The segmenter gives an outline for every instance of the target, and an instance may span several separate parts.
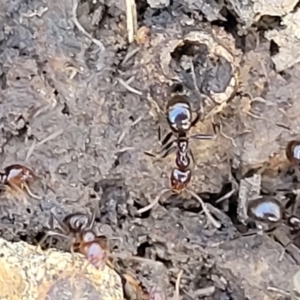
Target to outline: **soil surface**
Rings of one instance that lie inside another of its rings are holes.
[[[162,289],[168,299],[214,299],[218,300],[241,299],[286,299],[300,260],[297,238],[280,260],[284,245],[289,243],[290,230],[281,225],[272,236],[266,234],[235,238],[256,226],[251,222],[244,222],[245,203],[253,196],[265,195],[274,197],[289,207],[295,203],[299,183],[297,171],[286,159],[285,148],[290,140],[297,139],[300,131],[300,103],[297,98],[300,93],[299,30],[300,12],[297,1],[229,0],[222,1],[200,0],[145,0],[137,1],[138,32],[134,43],[128,44],[125,2],[112,0],[16,1],[0,0],[0,141],[2,169],[14,163],[26,164],[39,176],[30,186],[31,192],[41,198],[28,197],[28,205],[3,192],[0,209],[0,228],[2,237],[13,242],[21,240],[35,245],[49,229],[51,211],[62,219],[67,213],[78,212],[91,213],[96,203],[99,207],[95,229],[110,240],[110,251],[123,257],[138,256],[142,261],[119,260],[115,262],[117,267],[140,281],[145,290]],[[194,157],[193,176],[189,188],[202,197],[215,218],[223,225],[217,230],[202,212],[202,206],[186,191],[182,195],[162,196],[158,204],[149,211],[138,215],[138,210],[149,204],[169,185],[169,175],[175,164],[175,153],[161,159],[154,159],[144,153],[159,150],[158,124],[166,134],[168,125],[164,116],[168,99],[175,93],[188,95],[195,112],[201,111],[201,119],[190,132],[215,134],[215,139],[203,141],[191,140],[190,144]],[[125,288],[127,299],[141,299]],[[59,242],[54,245],[60,249],[66,245]]]

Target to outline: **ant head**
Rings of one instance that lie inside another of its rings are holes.
[[[281,221],[283,217],[283,208],[280,202],[277,200],[273,198],[269,198],[265,197],[267,198],[262,198],[254,200],[251,201],[247,209],[247,213],[248,217],[253,219],[253,220],[271,224],[277,223]]]
[[[187,97],[178,95],[171,98],[172,99],[168,102],[167,109],[167,120],[171,129],[175,132],[177,133],[182,132],[186,132],[191,128],[192,124],[192,113],[190,104],[187,98]]]

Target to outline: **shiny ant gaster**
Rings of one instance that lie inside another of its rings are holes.
[[[3,171],[4,172],[0,172],[0,190],[4,191],[6,194],[10,194],[26,204],[28,203],[27,198],[24,192],[24,190],[33,198],[40,200],[42,199],[40,197],[32,193],[29,187],[29,181],[37,177],[35,173],[29,168],[23,165],[19,164],[8,165]]]
[[[66,215],[61,221],[54,213],[51,213],[50,222],[51,230],[46,233],[46,234],[39,243],[41,246],[49,237],[62,238],[68,240],[71,253],[78,252],[84,255],[91,264],[97,268],[106,264],[107,262],[107,257],[105,249],[106,247],[106,239],[103,237],[98,237],[93,230],[94,225],[95,221],[95,212],[94,210],[91,217],[90,217],[83,213],[77,212]],[[54,230],[54,218],[58,223],[60,228],[58,230]]]
[[[208,134],[196,134],[188,137],[189,130],[196,125],[200,118],[200,114],[198,112],[195,118],[193,118],[193,113],[188,97],[181,95],[175,95],[168,101],[166,117],[168,123],[171,130],[161,142],[161,137],[160,126],[158,129],[158,137],[163,147],[159,153],[165,152],[162,156],[163,159],[176,150],[175,166],[172,170],[170,178],[172,192],[180,193],[183,192],[191,180],[192,176],[192,171],[190,167],[191,161],[195,162],[193,154],[189,146],[189,139],[210,140],[214,138],[214,135]],[[144,153],[154,157],[156,156],[148,152]],[[171,140],[172,135],[175,135],[175,139]]]

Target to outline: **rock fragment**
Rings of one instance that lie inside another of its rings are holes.
[[[72,299],[115,300],[119,300],[123,299],[123,292],[120,278],[113,270],[106,266],[102,269],[98,270],[91,265],[89,265],[82,255],[76,254],[72,257],[71,253],[65,253],[52,249],[45,251],[30,245],[23,242],[12,243],[0,238],[0,299],[22,300],[67,300]]]

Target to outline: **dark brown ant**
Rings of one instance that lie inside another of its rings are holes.
[[[165,153],[160,158],[165,158],[172,152],[176,151],[175,167],[172,170],[170,177],[171,192],[179,194],[186,190],[188,192],[199,201],[207,217],[215,227],[220,228],[221,226],[212,216],[201,198],[195,193],[187,188],[192,178],[192,173],[191,162],[195,163],[194,157],[189,145],[189,139],[206,140],[212,140],[216,135],[206,134],[197,134],[190,136],[189,133],[192,127],[194,127],[200,119],[200,113],[196,113],[196,117],[193,117],[193,112],[188,97],[181,95],[175,95],[168,101],[166,116],[167,121],[171,130],[162,140],[161,135],[160,127],[158,127],[158,138],[163,148],[159,152],[159,154]],[[150,209],[158,202],[161,195],[167,192],[169,190],[163,190],[153,202],[138,211],[138,213],[142,213]],[[145,151],[144,153],[153,157],[157,156]],[[175,135],[175,139],[171,139],[173,135]]]
[[[171,130],[161,142],[161,137],[160,126],[158,130],[158,136],[163,148],[159,153],[165,152],[162,156],[163,159],[176,150],[176,157],[175,161],[176,167],[173,168],[170,178],[171,184],[171,190],[176,193],[180,193],[184,191],[187,186],[190,182],[192,177],[191,161],[195,162],[193,154],[189,146],[189,139],[210,140],[214,138],[214,135],[208,134],[197,134],[190,136],[188,134],[192,127],[194,127],[200,118],[200,114],[198,112],[193,119],[193,113],[188,97],[181,95],[176,95],[171,98],[167,105],[167,109],[166,118]],[[144,152],[148,155],[155,157],[152,153]],[[175,138],[171,140],[171,139],[174,134]]]
[[[294,234],[299,233],[300,229],[300,218],[294,215],[289,215],[285,210],[281,202],[276,199],[272,197],[262,197],[262,198],[251,200],[249,205],[247,209],[247,213],[248,217],[254,221],[258,222],[267,226],[266,230],[265,227],[262,231],[269,234],[273,232],[282,225],[284,225],[291,229],[291,233]],[[251,232],[242,234],[241,236],[250,236],[254,235],[258,233],[258,231]],[[283,247],[286,249],[293,241],[293,240]]]
[[[4,191],[6,194],[11,195],[15,197],[19,200],[24,202],[24,204],[28,204],[27,198],[24,192],[24,190],[33,198],[40,200],[42,199],[40,197],[32,193],[29,187],[29,182],[38,176],[29,168],[23,165],[19,164],[14,164],[6,167],[0,174],[0,190]]]
[[[46,233],[46,234],[39,243],[41,246],[49,237],[62,238],[68,240],[69,247],[71,253],[78,252],[84,255],[91,264],[97,268],[106,264],[107,263],[106,244],[106,239],[103,237],[98,237],[93,230],[94,225],[95,221],[95,212],[94,210],[91,217],[90,217],[83,213],[77,212],[66,215],[61,221],[54,213],[51,213],[50,222],[51,230]],[[54,219],[58,222],[59,226],[58,230],[54,230]]]

